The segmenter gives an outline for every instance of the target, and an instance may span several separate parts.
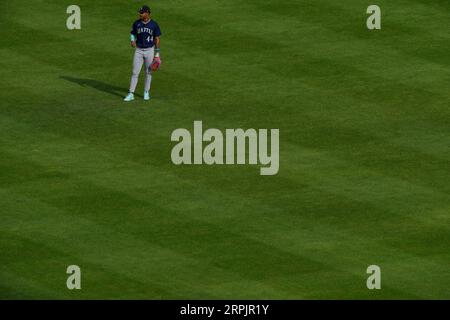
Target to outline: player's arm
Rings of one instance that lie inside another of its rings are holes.
[[[155,59],[159,59],[160,61],[160,37],[162,34],[159,26],[156,23],[156,26],[153,34],[154,34],[155,55]]]
[[[136,46],[136,44],[137,34],[135,22],[132,27],[132,29],[130,33],[130,37],[131,45],[134,49]]]
[[[155,58],[158,57],[159,59],[160,55],[160,37],[158,36],[154,38],[155,50]]]
[[[161,64],[160,51],[160,40],[161,32],[158,25],[156,28],[154,34],[154,40],[153,38],[155,48],[155,52],[153,61],[151,67],[152,70],[155,71],[159,69]]]
[[[154,71],[158,70],[159,69],[161,64],[160,51],[160,38],[159,36],[155,36],[154,39],[155,52],[153,61],[151,65],[151,69]]]

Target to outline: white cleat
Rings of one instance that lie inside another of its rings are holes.
[[[148,101],[149,99],[150,101],[150,95],[148,91],[144,92],[144,100]]]
[[[125,102],[129,102],[134,100],[134,94],[132,93],[128,93],[128,94],[124,99]]]

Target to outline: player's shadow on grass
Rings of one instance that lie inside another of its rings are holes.
[[[60,76],[60,78],[77,84],[84,87],[90,87],[99,91],[100,91],[113,95],[120,97],[124,97],[128,92],[128,90],[121,87],[116,86],[112,85],[96,80],[92,79],[88,79],[78,78],[67,76]]]

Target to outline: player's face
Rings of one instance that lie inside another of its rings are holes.
[[[140,15],[140,19],[143,20],[147,20],[149,17],[149,13],[147,12],[142,13],[138,14]]]

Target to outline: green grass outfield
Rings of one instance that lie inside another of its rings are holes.
[[[0,298],[124,299],[225,298],[306,299],[386,299],[450,298],[450,25],[448,0],[344,0],[195,0],[161,0],[148,2],[162,30],[163,69],[154,76],[152,101],[121,102],[129,84],[133,51],[129,45],[129,31],[141,1],[83,0],[71,1],[49,0],[21,1],[13,0],[0,2]],[[170,160],[172,130],[192,127],[195,119],[208,128],[280,128],[280,170],[277,176],[259,176],[259,166],[174,166]],[[66,31],[66,7],[74,3],[82,8],[82,31]],[[82,291],[66,289],[66,267],[74,264],[82,268]],[[369,31],[366,27],[368,5],[377,4],[382,8],[382,31]],[[366,268],[373,263],[382,269],[382,290],[366,289]],[[142,96],[143,74],[137,92]]]

